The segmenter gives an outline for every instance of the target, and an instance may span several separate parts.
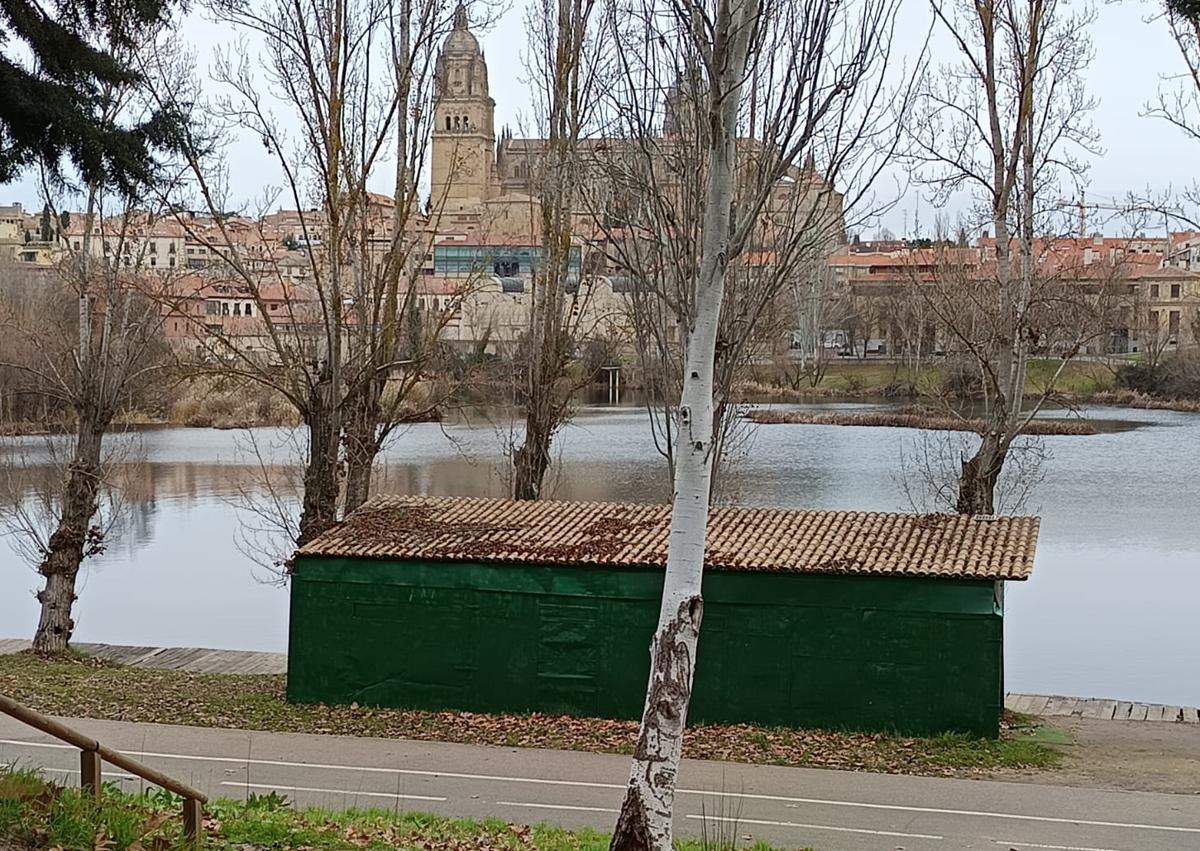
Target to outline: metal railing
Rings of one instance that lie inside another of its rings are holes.
[[[183,822],[185,837],[197,843],[202,835],[203,804],[207,802],[207,796],[191,787],[133,759],[53,719],[20,704],[4,695],[0,695],[0,711],[45,733],[80,749],[80,787],[97,798],[102,794],[102,763],[108,762],[183,798]]]

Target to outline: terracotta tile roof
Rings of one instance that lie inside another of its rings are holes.
[[[340,524],[299,550],[298,555],[421,560],[664,567],[671,509],[666,505],[550,501],[528,502],[474,498],[381,496],[372,500]],[[1031,574],[1039,525],[1038,517],[973,518],[965,516],[859,512],[829,512],[725,507],[712,510],[708,531],[705,567],[715,569],[932,576],[936,577],[1023,580]]]

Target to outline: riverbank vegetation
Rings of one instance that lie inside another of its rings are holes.
[[[819,380],[812,383],[791,381],[785,366],[775,364],[757,368],[741,386],[741,395],[743,399],[768,398],[791,401],[811,401],[815,399],[893,398],[910,399],[947,396],[969,400],[974,394],[969,382],[964,382],[960,370],[942,360],[924,362],[918,369],[901,359],[890,360],[845,358],[834,361],[825,368]],[[1033,393],[1044,387],[1058,369],[1063,368],[1054,384],[1056,392],[1084,401],[1096,395],[1112,391],[1118,386],[1113,365],[1105,361],[1071,361],[1064,366],[1059,359],[1036,358],[1030,360],[1026,374],[1026,392]]]
[[[221,376],[202,376],[174,382],[137,407],[124,410],[114,418],[115,427],[167,426],[228,429],[298,425],[296,411],[273,389],[236,382]],[[831,367],[822,381],[814,387],[795,389],[770,369],[757,369],[752,377],[738,384],[733,395],[740,403],[771,402],[812,402],[871,399],[919,402],[941,393],[923,392],[923,388],[941,388],[945,376],[940,364],[925,365],[918,374],[900,365],[874,361],[848,360]],[[1091,405],[1200,412],[1200,398],[1167,398],[1124,386],[1111,366],[1098,362],[1080,362],[1069,365],[1058,379],[1059,399],[1073,406]],[[501,406],[511,403],[511,388],[501,381],[480,380],[461,385],[453,396],[444,399],[432,410],[427,410],[428,392],[413,390],[410,421],[436,421],[457,408]],[[39,416],[34,419],[0,421],[0,435],[31,435],[71,431],[71,417]],[[633,372],[623,383],[623,399],[637,399],[646,391]],[[1053,366],[1053,361],[1032,361],[1028,379],[1032,386]],[[831,421],[825,424],[869,424]],[[939,428],[934,425],[913,425],[918,428]]]
[[[298,425],[297,413],[277,391],[216,375],[164,379],[160,391],[137,397],[138,405],[121,411],[113,420],[118,428],[154,425],[227,429]],[[943,390],[955,382],[942,363],[927,363],[917,372],[899,362],[847,359],[830,365],[820,383],[795,387],[772,365],[758,366],[737,384],[732,396],[740,402],[811,402],[891,398],[899,402],[948,397],[969,403],[971,394],[956,395]],[[1056,399],[1072,406],[1094,405],[1200,413],[1200,388],[1161,378],[1146,382],[1146,369],[1138,362],[1079,361],[1068,364],[1056,381]],[[437,420],[455,408],[505,405],[511,403],[511,386],[496,376],[483,373],[475,380],[460,385],[430,410],[433,391],[420,388],[410,391],[411,420]],[[69,431],[74,427],[69,415],[33,412],[26,419],[0,419],[0,435],[30,435]],[[1058,360],[1039,359],[1030,361],[1026,381],[1031,394],[1057,368]],[[623,379],[623,399],[636,399],[647,391],[635,369]],[[824,424],[871,425],[865,422],[842,422],[818,413],[812,421]],[[1155,372],[1156,376],[1172,375],[1174,368],[1161,367]],[[778,421],[756,413],[756,422]],[[936,429],[943,426],[914,424],[910,427]],[[1072,430],[1042,433],[1086,433]],[[896,415],[912,413],[902,408]],[[1034,428],[1052,428],[1033,423]]]
[[[1123,365],[1116,373],[1118,386],[1137,407],[1168,407],[1173,410],[1200,411],[1200,352],[1185,352],[1169,358],[1143,360]]]
[[[291,705],[285,699],[285,677],[278,675],[206,675],[119,666],[77,656],[47,661],[25,653],[0,658],[0,692],[47,714],[136,722],[439,741],[514,747],[530,747],[631,754],[638,730],[637,721],[538,715],[488,715],[466,712],[431,712],[349,706]],[[1040,740],[1031,724],[1008,725],[999,740],[979,739],[954,734],[927,738],[892,735],[731,725],[688,725],[683,755],[692,758],[902,774],[952,775],[1009,769],[1051,769],[1061,764],[1061,752]]]
[[[330,810],[316,807],[297,808],[277,792],[263,795],[250,794],[247,800],[214,800],[205,805],[205,847],[217,851],[256,851],[260,849],[320,851],[346,851],[362,849],[411,849],[423,851],[605,851],[610,836],[593,830],[569,831],[550,825],[525,826],[494,819],[479,821],[427,814],[377,809]],[[30,770],[0,766],[0,849],[58,849],[62,851],[182,851],[193,847],[183,837],[177,799],[157,789],[133,795],[108,784],[99,803],[74,788],[63,787]],[[687,839],[677,842],[677,851],[731,851],[725,847]],[[771,851],[769,846],[758,842],[750,851]]]
[[[799,424],[910,428],[940,431],[959,431],[980,434],[989,426],[984,419],[957,416],[931,408],[919,406],[909,406],[890,411],[850,412],[832,412],[753,410],[745,416],[755,424]],[[1029,435],[1090,435],[1098,433],[1095,426],[1085,420],[1075,419],[1037,419],[1030,422],[1023,433]]]
[[[1085,400],[1091,404],[1149,410],[1163,410],[1190,413],[1200,413],[1200,398],[1172,398],[1166,399],[1130,390],[1117,390],[1098,394]]]
[[[271,388],[229,381],[218,376],[210,376],[181,382],[159,420],[169,424],[189,427],[244,428],[260,426],[292,426],[298,424],[299,419],[294,409],[281,394]]]

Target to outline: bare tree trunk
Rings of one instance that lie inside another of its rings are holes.
[[[1014,301],[1012,323],[1013,369],[1009,391],[1009,426],[1006,445],[1017,435],[1025,397],[1025,388],[1029,351],[1028,327],[1026,314],[1030,307],[1033,290],[1034,267],[1035,165],[1035,139],[1034,112],[1031,105],[1025,116],[1024,142],[1021,154],[1022,164],[1022,179],[1019,189],[1021,204],[1021,233],[1019,245],[1020,256],[1019,279]],[[1037,39],[1040,29],[1040,22],[1031,26],[1031,62],[1037,62]],[[1031,7],[1040,9],[1040,3],[1030,3]],[[1031,78],[1028,85],[1032,88],[1034,82]]]
[[[995,490],[1006,459],[1009,443],[1019,434],[1028,354],[1027,345],[1023,331],[1032,288],[1034,226],[1034,154],[1031,144],[1033,115],[1031,107],[1022,121],[1024,141],[1016,140],[1021,146],[1022,180],[1018,187],[1020,202],[1020,225],[1018,279],[1013,286],[1006,203],[994,220],[997,231],[998,270],[1004,282],[1000,295],[1006,301],[1004,315],[1008,325],[1007,350],[1002,353],[1000,372],[990,413],[990,427],[973,457],[962,463],[956,511],[961,514],[980,515],[995,515]],[[1036,39],[1037,29],[1034,25],[1032,35]]]
[[[526,415],[522,445],[513,451],[513,497],[518,500],[535,500],[541,497],[544,478],[550,464],[550,453],[553,436],[564,418],[569,400],[557,398],[564,392],[561,386],[567,364],[562,348],[565,343],[561,328],[563,307],[562,288],[569,253],[561,256],[557,246],[558,235],[552,230],[561,224],[552,220],[552,213],[543,216],[543,242],[548,272],[535,281],[533,324],[524,390]],[[551,167],[562,174],[562,153],[553,149]],[[547,210],[554,202],[547,199],[542,203]]]
[[[676,445],[674,497],[666,572],[658,625],[651,647],[651,668],[646,700],[628,788],[611,844],[612,851],[642,851],[671,848],[673,800],[692,685],[703,605],[701,591],[705,538],[711,485],[713,441],[713,363],[724,276],[722,243],[726,240],[729,204],[732,193],[714,199],[708,210],[716,251],[707,253],[697,304],[697,321],[689,335],[685,377],[679,412],[679,440]],[[711,185],[725,172],[732,188],[732,169],[727,161],[722,169],[714,165],[710,191],[719,195],[724,187]]]
[[[366,502],[370,495],[370,487],[373,459],[373,453],[365,458],[352,450],[347,451],[347,469],[344,514],[348,515]]]
[[[80,418],[74,457],[67,471],[61,512],[57,526],[49,539],[46,555],[38,570],[45,579],[45,585],[37,596],[41,606],[40,620],[33,641],[33,650],[48,655],[67,651],[74,628],[72,614],[77,576],[88,547],[95,542],[89,540],[92,520],[97,510],[101,471],[100,458],[104,428],[93,414]]]
[[[531,20],[531,41],[546,40],[533,52],[544,51],[547,58],[535,61],[534,73],[544,76],[548,127],[544,161],[541,166],[540,223],[542,266],[535,275],[527,368],[524,377],[525,428],[522,445],[513,451],[513,497],[520,500],[540,499],[550,457],[552,438],[569,416],[572,396],[578,384],[572,380],[571,350],[579,332],[565,312],[567,302],[565,289],[571,265],[573,225],[579,191],[578,143],[591,98],[588,89],[595,70],[586,67],[586,36],[595,0],[556,0],[554,24]]]
[[[978,6],[981,61],[974,66],[986,98],[988,135],[992,162],[989,188],[992,219],[996,234],[997,311],[998,323],[994,363],[989,356],[980,359],[987,410],[988,429],[977,452],[962,464],[956,508],[961,513],[994,514],[995,488],[1012,441],[1020,433],[1029,347],[1027,313],[1031,302],[1034,273],[1033,250],[1036,182],[1037,100],[1033,94],[1042,74],[1051,73],[1042,62],[1042,42],[1047,34],[1046,9],[1041,0],[1027,0],[1025,21],[1020,24],[1015,5],[989,3]],[[1014,270],[1009,217],[1015,206],[1018,218],[1018,264]],[[1006,107],[1003,102],[1004,73],[1012,74],[1013,99]],[[1010,138],[1001,129],[1008,109],[1017,110]],[[1010,41],[1006,51],[1005,32]]]
[[[325,166],[322,175],[328,239],[327,270],[323,291],[319,290],[322,307],[324,330],[317,380],[312,384],[306,414],[309,431],[309,455],[305,470],[303,504],[296,545],[300,548],[336,523],[339,487],[338,479],[343,397],[342,362],[345,355],[342,343],[346,248],[344,241],[349,225],[346,219],[350,192],[343,185],[342,163],[345,156],[345,79],[342,73],[342,37],[351,22],[345,0],[334,0],[328,10],[327,25],[330,43],[340,47],[327,52],[325,70],[330,86],[324,108],[329,112],[323,138]]]
[[[995,515],[995,490],[1007,453],[1002,440],[992,431],[983,437],[980,447],[970,458],[962,462],[958,495],[955,507],[956,513],[972,515]]]
[[[555,424],[547,417],[540,414],[534,406],[534,400],[530,399],[530,407],[526,417],[523,444],[513,451],[513,498],[519,500],[538,500],[541,496],[545,475],[549,467],[552,435]]]
[[[304,477],[304,491],[297,546],[301,547],[321,534],[336,522],[339,485],[338,480],[340,429],[336,410],[337,400],[333,399],[330,379],[326,378],[314,385],[307,408],[307,424],[309,428],[309,445]]]
[[[344,434],[346,477],[343,514],[347,515],[362,505],[370,496],[371,477],[375,458],[378,452],[377,427],[382,415],[380,382],[375,380],[358,381],[347,400],[348,408],[344,424]]]
[[[425,143],[413,140],[428,130],[411,112],[414,84],[419,98],[433,77],[413,68],[420,63],[425,47],[413,48],[414,4],[411,0],[400,0],[393,26],[392,68],[397,89],[395,140],[396,158],[390,245],[384,259],[380,278],[364,286],[356,308],[361,311],[357,333],[363,336],[358,346],[360,367],[346,382],[346,411],[343,426],[346,472],[343,517],[358,508],[370,498],[374,463],[387,434],[396,423],[395,405],[384,406],[388,372],[400,353],[402,307],[415,308],[415,285],[410,278],[405,299],[401,298],[401,280],[411,274],[412,246],[411,218],[417,204],[412,174],[420,168]],[[437,2],[418,7],[419,43],[434,39]],[[436,343],[422,339],[419,328],[408,336],[409,355],[415,359]],[[368,211],[364,208],[360,225],[364,230],[359,248],[363,251],[362,268],[369,268],[366,233]]]
[[[760,13],[756,0],[721,5],[714,33],[716,45],[711,67],[720,69],[720,75],[709,82],[708,117],[712,128],[700,258],[695,295],[696,313],[685,342],[685,368],[679,412],[670,536],[659,621],[652,643],[649,683],[627,791],[610,846],[613,851],[671,851],[674,797],[694,674],[703,607],[702,580],[709,503],[714,459],[714,379],[716,348],[730,246],[737,155],[736,142],[742,83],[750,51],[750,33]]]

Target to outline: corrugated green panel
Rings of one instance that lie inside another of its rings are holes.
[[[299,558],[293,578],[288,694],[294,701],[513,712],[538,711],[635,718],[640,714],[648,670],[648,647],[657,615],[663,573],[651,569],[407,563]],[[919,578],[713,572],[704,578],[705,606],[691,720],[929,733],[955,730],[995,736],[1002,702],[1002,608],[993,583]]]

